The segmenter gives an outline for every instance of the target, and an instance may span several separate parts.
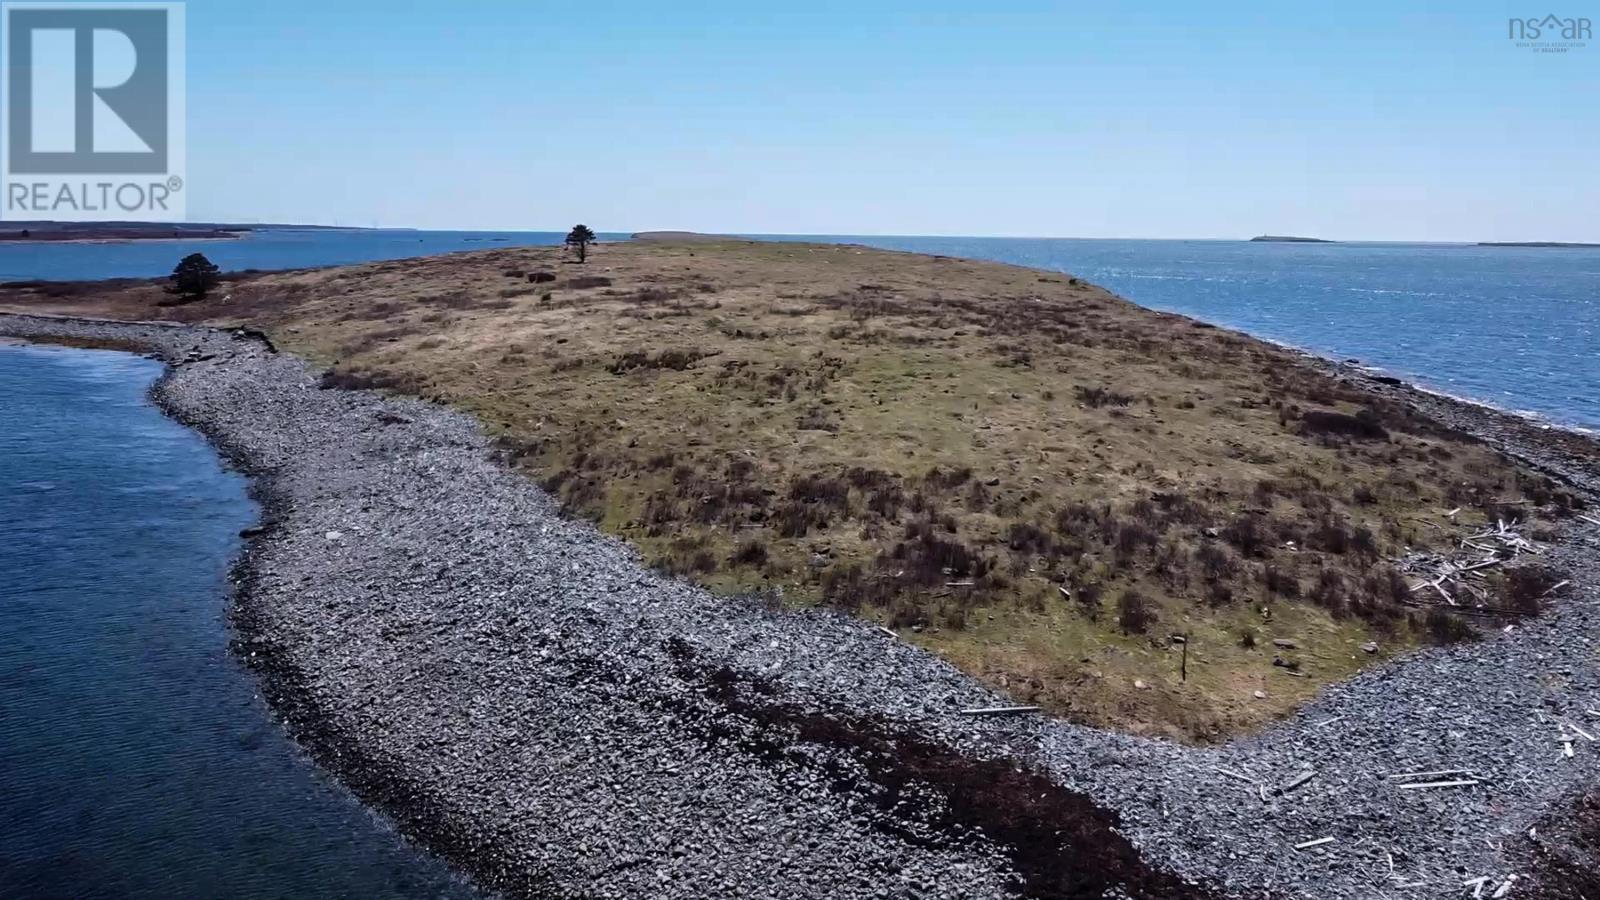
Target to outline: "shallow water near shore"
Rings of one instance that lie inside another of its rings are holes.
[[[312,765],[271,718],[249,674],[228,651],[226,572],[239,547],[238,531],[256,518],[242,476],[226,471],[202,437],[163,416],[145,395],[161,364],[129,354],[0,344],[0,888],[0,897],[465,898],[476,896],[435,859],[418,853]]]

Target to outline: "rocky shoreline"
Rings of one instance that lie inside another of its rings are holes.
[[[465,415],[422,402],[319,387],[318,372],[246,334],[190,327],[0,315],[0,334],[43,339],[123,340],[150,347],[173,367],[155,393],[170,414],[205,433],[251,480],[267,518],[237,566],[237,651],[260,672],[268,698],[314,757],[411,834],[507,897],[1459,897],[1474,877],[1506,896],[1558,896],[1570,878],[1535,871],[1544,832],[1596,781],[1600,745],[1580,740],[1568,759],[1556,738],[1565,721],[1599,737],[1600,530],[1580,521],[1550,554],[1578,585],[1553,612],[1478,644],[1416,652],[1329,689],[1295,716],[1259,735],[1216,748],[1189,748],[1033,717],[973,717],[960,710],[1006,703],[944,662],[873,627],[835,614],[773,612],[756,603],[722,599],[648,570],[628,547],[582,523],[564,520],[542,489],[499,465],[493,445]],[[1597,484],[1593,443],[1398,385],[1383,388],[1592,492]],[[1470,768],[1481,783],[1437,790],[1398,790],[1390,774]]]

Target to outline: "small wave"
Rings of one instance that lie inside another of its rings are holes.
[[[1421,297],[1444,297],[1450,295],[1440,292],[1434,292],[1392,289],[1345,287],[1346,292],[1381,295],[1399,295]]]
[[[1600,436],[1600,430],[1570,422],[1557,421],[1547,414],[1536,411],[1519,409],[1503,406],[1480,398],[1459,395],[1408,380],[1408,385],[1419,392],[1440,397],[1464,404],[1490,410],[1525,420],[1538,425],[1543,428],[1557,429],[1590,437]]]
[[[1559,421],[1544,413],[1507,407],[1476,397],[1458,395],[1420,381],[1421,376],[1373,365],[1341,363],[1339,359],[1322,351],[1275,338],[1252,334],[1252,338],[1328,363],[1353,368],[1365,374],[1386,376],[1401,379],[1406,386],[1423,393],[1517,417],[1545,428],[1551,428],[1591,437],[1600,437],[1600,429],[1567,421]]]

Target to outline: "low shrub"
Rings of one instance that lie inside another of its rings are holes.
[[[729,565],[758,568],[766,565],[769,559],[769,552],[765,543],[759,540],[750,540],[739,545],[730,556]]]
[[[773,512],[772,521],[779,535],[786,538],[796,538],[803,537],[813,529],[825,529],[829,524],[829,519],[824,508],[819,505],[796,501],[791,501],[780,506]]]
[[[1099,583],[1090,581],[1076,583],[1075,587],[1071,590],[1072,598],[1088,619],[1093,620],[1098,618],[1101,609],[1102,589]]]
[[[1341,574],[1331,569],[1322,569],[1319,574],[1316,582],[1309,595],[1313,602],[1337,616],[1345,612],[1348,594],[1345,581]]]
[[[1385,440],[1389,439],[1389,432],[1384,428],[1377,415],[1370,410],[1363,410],[1355,415],[1329,411],[1314,410],[1305,412],[1300,419],[1300,430],[1303,435],[1314,435],[1335,436],[1368,441]]]
[[[1517,616],[1534,616],[1542,612],[1545,602],[1565,579],[1555,570],[1541,565],[1525,565],[1507,569],[1498,587],[1498,607]]]
[[[962,467],[951,469],[943,469],[935,465],[924,475],[923,482],[930,488],[937,490],[952,490],[966,483],[972,478],[973,470],[969,467]]]
[[[1208,540],[1195,550],[1194,558],[1202,573],[1208,580],[1214,581],[1231,577],[1238,572],[1238,560],[1222,545]]]
[[[908,582],[924,585],[935,585],[951,579],[969,579],[986,575],[992,567],[992,561],[978,554],[960,542],[939,537],[927,531],[921,531],[918,536],[898,543],[893,550],[892,558],[903,565],[903,576]]]
[[[1136,521],[1124,521],[1117,526],[1114,538],[1114,548],[1119,558],[1126,559],[1136,555],[1143,550],[1154,550],[1159,538],[1158,534],[1148,526]]]
[[[1107,406],[1120,407],[1125,407],[1131,404],[1135,398],[1130,395],[1124,394],[1098,386],[1087,386],[1079,385],[1074,388],[1075,397],[1079,403],[1090,408],[1099,408]]]
[[[1424,620],[1425,630],[1431,640],[1440,645],[1459,643],[1477,640],[1481,637],[1478,631],[1459,616],[1440,608],[1432,608],[1426,614]]]
[[[1262,570],[1262,581],[1265,588],[1269,593],[1289,599],[1297,599],[1300,595],[1300,583],[1293,573],[1286,571],[1277,565],[1269,564]]]
[[[611,374],[622,374],[637,369],[663,369],[683,372],[696,362],[706,357],[706,353],[690,350],[670,349],[654,354],[644,351],[628,351],[616,359],[607,369]]]
[[[328,369],[320,378],[318,384],[320,389],[365,390],[390,390],[399,392],[418,393],[423,384],[413,376],[379,372],[343,371],[335,369]]]
[[[1268,533],[1262,526],[1259,516],[1247,512],[1236,517],[1222,530],[1221,536],[1246,556],[1261,556],[1268,546]]]
[[[1049,554],[1054,546],[1053,538],[1043,529],[1033,523],[1025,522],[1015,522],[1010,525],[1006,534],[1006,542],[1013,551],[1021,553]]]
[[[1125,634],[1145,633],[1156,617],[1150,601],[1139,591],[1130,588],[1122,593],[1118,601],[1118,624]]]
[[[842,480],[818,474],[810,474],[797,478],[790,483],[789,499],[809,504],[818,504],[840,510],[847,508],[849,495],[849,486]]]

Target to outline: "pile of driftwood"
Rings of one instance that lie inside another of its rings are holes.
[[[1454,611],[1468,614],[1499,615],[1506,612],[1494,606],[1487,578],[1492,571],[1503,567],[1520,556],[1544,554],[1545,548],[1522,535],[1520,523],[1499,520],[1488,529],[1460,538],[1458,550],[1447,554],[1412,552],[1396,562],[1396,568],[1410,579],[1408,586],[1417,606],[1438,606],[1440,601]],[[1550,588],[1549,594],[1565,586],[1565,582]]]

